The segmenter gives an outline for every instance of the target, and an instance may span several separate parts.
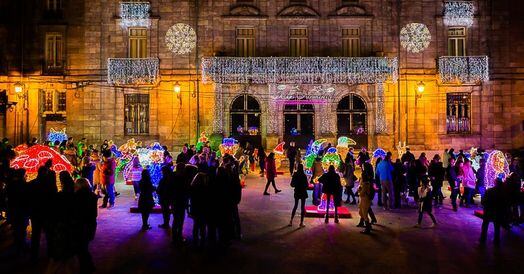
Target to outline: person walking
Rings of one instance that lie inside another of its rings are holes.
[[[340,177],[336,171],[334,165],[329,165],[328,172],[324,174],[319,178],[319,182],[323,183],[322,191],[326,196],[326,208],[325,223],[329,223],[329,207],[331,199],[333,199],[334,205],[334,219],[335,223],[339,223],[338,212],[338,208],[341,204],[342,188]]]
[[[101,181],[102,191],[104,195],[103,202],[101,208],[107,208],[109,202],[109,208],[113,208],[115,203],[115,193],[114,189],[115,177],[116,162],[111,156],[111,151],[106,149],[103,153],[103,163],[101,171]]]
[[[94,173],[96,169],[96,165],[92,163],[90,157],[87,155],[82,158],[82,165],[80,173],[80,177],[82,178],[86,178],[90,184],[92,184],[94,180]]]
[[[75,239],[76,247],[76,253],[79,261],[80,273],[93,273],[95,269],[91,254],[89,251],[89,243],[95,238],[97,223],[97,197],[93,192],[89,181],[85,178],[78,178],[75,183],[74,204],[74,228],[76,240]]]
[[[275,159],[275,155],[272,151],[267,158],[266,161],[266,175],[267,181],[263,195],[271,195],[267,192],[270,185],[271,183],[275,191],[275,194],[281,192],[281,190],[277,189],[275,182],[275,179],[277,175]]]
[[[154,187],[152,183],[150,174],[148,170],[144,169],[141,175],[141,179],[139,185],[141,192],[138,201],[138,208],[141,213],[142,219],[142,230],[145,231],[151,229],[151,227],[148,222],[149,216],[154,206],[154,201],[153,197]]]
[[[374,177],[373,172],[373,166],[369,163],[364,163],[363,168],[362,175],[360,183],[358,190],[359,198],[359,206],[358,204],[360,220],[357,227],[365,227],[365,229],[361,232],[368,235],[371,231],[371,223],[368,215],[371,216],[372,222],[376,223],[376,219],[371,206],[371,202],[373,195],[373,189],[372,182]]]
[[[354,162],[351,157],[346,157],[345,164],[344,177],[346,181],[346,191],[347,197],[345,203],[352,204],[356,204],[356,196],[353,190],[354,186],[355,188],[355,183],[356,177],[354,173],[355,169]],[[353,201],[350,201],[352,197]]]
[[[159,199],[159,203],[161,207],[163,219],[163,223],[158,227],[167,229],[169,228],[170,218],[172,211],[172,207],[174,197],[173,196],[174,189],[173,174],[171,170],[171,167],[166,165],[161,168],[162,177],[159,182],[156,193],[157,193]]]
[[[474,192],[476,185],[476,177],[473,169],[471,165],[471,161],[470,160],[466,158],[462,167],[462,181],[464,188],[464,192],[463,199],[466,207],[470,207],[473,203],[473,198]]]
[[[433,158],[429,166],[428,171],[428,176],[430,177],[432,186],[433,186],[435,202],[435,206],[441,206],[443,202],[444,197],[442,191],[443,182],[445,174],[445,170],[444,169],[443,164],[440,160],[440,157],[437,153]]]
[[[297,150],[295,146],[295,142],[290,142],[290,146],[288,147],[286,152],[286,156],[289,161],[289,169],[290,175],[292,175],[295,167],[295,163],[297,154]]]
[[[132,183],[134,192],[134,196],[135,200],[137,200],[140,194],[140,190],[139,185],[141,179],[141,175],[143,170],[142,164],[141,166],[138,156],[134,156],[132,160],[132,166],[129,171],[128,178]]]
[[[435,227],[437,225],[437,221],[432,213],[432,189],[431,184],[427,176],[423,176],[421,179],[421,184],[418,189],[419,200],[418,215],[418,221],[415,227],[420,227],[422,221],[423,213],[427,213],[430,217],[433,223],[432,223],[431,227]]]
[[[451,191],[450,198],[453,210],[453,211],[457,212],[457,203],[456,201],[459,194],[460,188],[460,180],[457,175],[457,171],[458,167],[456,166],[456,162],[455,158],[450,157],[449,160],[449,164],[447,170],[447,178],[449,186]]]
[[[393,171],[394,173],[393,167],[391,163],[391,153],[388,152],[384,160],[377,165],[376,172],[380,181],[382,194],[382,203],[385,210],[390,210],[388,209],[394,208],[394,200],[393,177]]]
[[[499,177],[495,180],[495,186],[487,190],[481,202],[484,210],[482,226],[480,240],[480,244],[485,244],[487,239],[487,233],[490,221],[494,223],[494,244],[499,246],[500,242],[500,228],[504,221],[507,211],[507,207],[505,206],[504,199],[503,178]]]
[[[266,162],[266,160],[267,156],[263,147],[261,145],[258,150],[258,158],[260,170],[260,177],[264,177],[264,173]]]
[[[305,206],[305,202],[308,197],[307,191],[308,185],[307,177],[304,172],[304,168],[302,164],[298,164],[297,169],[293,175],[291,181],[290,185],[294,188],[294,206],[292,212],[290,221],[288,226],[292,226],[293,221],[299,202],[301,207],[301,216],[300,227],[304,227]]]

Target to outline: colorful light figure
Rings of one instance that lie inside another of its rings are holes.
[[[238,148],[239,147],[238,142],[236,139],[232,138],[224,138],[221,145],[220,144],[219,149],[223,157],[226,154],[230,154],[228,155],[234,156],[234,155]]]
[[[356,145],[356,142],[352,139],[345,136],[342,136],[338,138],[336,147],[339,155],[340,155],[341,159],[345,159],[346,158],[349,151],[349,146],[353,146]]]
[[[490,152],[487,159],[486,163],[485,178],[485,182],[486,188],[492,188],[495,184],[495,180],[498,176],[502,176],[507,177],[510,173],[509,169],[509,165],[504,154],[501,151],[495,150]]]
[[[322,165],[324,169],[324,170],[328,170],[329,166],[332,165],[338,170],[339,167],[341,162],[340,159],[340,157],[337,152],[337,149],[333,147],[332,147],[327,150],[322,159]]]
[[[377,148],[373,153],[373,158],[379,158],[379,157],[383,159],[385,158],[387,154],[386,151],[380,148]]]
[[[317,157],[320,150],[327,141],[326,139],[318,139],[311,143],[306,150],[305,163],[305,168],[310,169],[313,165],[315,158]]]
[[[48,146],[39,145],[35,145],[30,147],[24,151],[12,161],[10,166],[15,169],[25,169],[29,180],[35,178],[39,168],[42,166],[50,159],[52,160],[52,165],[51,169],[57,173],[65,170],[71,172],[73,171],[73,167],[67,159],[62,155],[61,155]]]
[[[52,144],[53,144],[57,141],[61,143],[68,140],[68,135],[66,134],[66,130],[64,127],[62,130],[58,131],[54,130],[56,129],[51,128],[47,136],[47,140]]]
[[[281,167],[282,160],[286,159],[285,158],[284,151],[285,142],[280,142],[273,150],[273,151],[275,154],[275,165],[277,169]]]
[[[201,151],[204,146],[207,141],[208,143],[208,139],[205,131],[201,132],[200,136],[196,145],[196,149],[197,151]]]

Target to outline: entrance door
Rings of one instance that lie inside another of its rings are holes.
[[[292,141],[296,143],[296,147],[301,148],[306,148],[310,140],[314,139],[314,109],[313,105],[309,104],[286,104],[284,107],[284,141],[288,144]]]
[[[337,125],[338,137],[342,136],[346,136],[352,139],[357,143],[356,148],[366,147],[368,146],[367,109],[364,100],[356,94],[351,94],[346,96],[339,101],[337,108]]]

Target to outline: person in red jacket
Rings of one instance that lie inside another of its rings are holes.
[[[99,208],[106,208],[109,201],[109,208],[114,207],[115,199],[114,185],[115,181],[115,174],[116,164],[115,160],[111,156],[111,151],[107,150],[103,152],[103,161],[101,173],[101,179],[102,191],[104,195],[102,206]]]
[[[271,183],[274,189],[275,189],[275,193],[278,193],[282,191],[278,189],[277,188],[275,182],[276,175],[277,175],[275,159],[275,155],[272,151],[267,158],[266,161],[266,173],[267,183],[265,187],[264,195],[271,195],[267,192],[268,190],[269,186]]]

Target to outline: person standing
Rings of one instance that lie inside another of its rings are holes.
[[[471,163],[469,159],[465,158],[465,161],[462,167],[462,182],[464,187],[464,191],[463,200],[465,201],[465,205],[466,207],[470,207],[473,203],[473,196],[476,185],[476,177],[472,167],[471,168]]]
[[[82,164],[81,168],[80,175],[82,178],[86,178],[90,184],[92,184],[94,180],[93,181],[94,175],[94,171],[96,170],[96,166],[92,163],[90,158],[87,154],[86,156],[84,156],[82,160]]]
[[[264,173],[266,161],[266,157],[267,157],[264,149],[261,145],[258,150],[258,158],[260,169],[260,177],[264,177]]]
[[[275,179],[277,175],[275,159],[275,155],[272,151],[267,158],[266,161],[266,175],[267,181],[263,195],[271,195],[267,192],[270,185],[271,183],[275,191],[275,194],[281,192],[281,190],[277,189],[275,182]]]
[[[346,190],[347,198],[345,202],[346,203],[352,204],[356,204],[356,196],[353,190],[353,189],[355,185],[355,181],[356,177],[354,173],[355,169],[354,162],[351,157],[346,157],[344,175],[344,177],[346,181]],[[352,203],[350,198],[354,199],[353,200]]]
[[[502,178],[497,178],[495,181],[495,187],[488,189],[483,197],[481,202],[483,206],[484,211],[483,218],[481,235],[479,240],[481,244],[485,244],[487,237],[487,232],[490,222],[493,222],[494,226],[494,244],[497,245],[500,243],[500,227],[504,221],[504,217],[507,209],[504,203],[504,195],[503,182]]]
[[[103,151],[103,162],[101,170],[101,181],[102,191],[104,195],[103,202],[100,208],[107,208],[109,202],[109,208],[113,208],[115,203],[115,194],[114,190],[116,162],[111,156],[112,155],[110,150]]]
[[[431,227],[435,227],[437,225],[437,221],[432,213],[432,188],[428,177],[424,176],[421,180],[421,185],[418,189],[419,202],[418,213],[419,211],[418,217],[418,221],[415,227],[420,227],[422,221],[423,213],[427,213],[430,217],[433,223],[432,223]]]
[[[91,273],[95,271],[95,267],[89,249],[89,243],[95,238],[97,223],[97,196],[93,193],[89,181],[85,178],[80,178],[76,180],[74,198],[74,228],[76,239],[75,241],[76,245],[76,251],[78,258],[80,269],[80,273]]]
[[[450,156],[447,147],[444,151],[442,158],[442,162],[444,169],[448,169],[447,168],[449,164],[449,162]]]
[[[143,170],[142,164],[141,166],[138,156],[134,156],[132,160],[132,166],[129,171],[128,179],[132,182],[134,193],[135,200],[137,200],[139,196],[140,192],[139,184],[141,179],[141,175]]]
[[[301,216],[300,227],[304,227],[305,206],[305,202],[308,197],[307,191],[308,185],[307,177],[304,172],[304,168],[302,164],[298,164],[297,169],[293,175],[291,181],[290,185],[294,188],[294,206],[292,212],[290,221],[288,226],[292,226],[293,219],[295,215],[299,201],[301,208]]]
[[[151,229],[151,227],[148,222],[149,216],[154,206],[154,201],[153,197],[154,187],[152,183],[150,174],[148,170],[144,169],[142,172],[139,187],[141,191],[138,201],[138,209],[140,210],[142,219],[142,229],[143,231]]]
[[[359,166],[362,167],[364,163],[370,160],[370,157],[368,152],[367,151],[366,147],[362,147],[362,148],[358,155],[357,161]]]
[[[183,226],[185,218],[186,211],[188,206],[188,179],[186,178],[185,165],[184,163],[177,163],[175,169],[173,177],[173,206],[172,204],[174,215],[173,213],[172,234],[172,243],[176,244],[184,242],[183,233]]]
[[[326,208],[325,223],[329,223],[329,207],[331,199],[333,199],[334,205],[334,217],[335,223],[339,223],[338,214],[338,208],[341,204],[342,194],[342,187],[340,177],[336,171],[334,165],[329,165],[328,172],[324,174],[319,178],[319,182],[323,184],[322,191],[326,196]]]
[[[190,200],[191,198],[190,214],[193,219],[193,228],[192,232],[193,238],[193,242],[194,246],[199,247],[203,247],[205,243],[206,239],[206,201],[209,183],[207,174],[203,172],[199,171],[192,180],[190,188]]]
[[[297,150],[295,146],[295,142],[290,142],[290,146],[288,148],[286,152],[286,156],[289,162],[289,171],[292,176],[295,167],[295,163],[297,154]]]
[[[372,222],[376,223],[376,219],[371,207],[371,201],[373,197],[373,189],[372,182],[374,177],[373,172],[373,166],[369,163],[364,163],[363,168],[361,181],[358,189],[359,199],[359,211],[360,221],[357,227],[365,227],[365,229],[361,232],[368,235],[371,231],[371,224],[368,215],[371,216]]]
[[[449,186],[451,190],[451,194],[450,197],[453,210],[453,211],[457,212],[457,204],[456,202],[460,189],[459,190],[460,184],[460,180],[457,175],[457,167],[454,158],[450,157],[449,160],[449,164],[447,170],[447,178]]]
[[[429,166],[428,170],[428,174],[431,180],[434,192],[435,204],[437,206],[442,206],[444,195],[443,197],[442,189],[445,173],[443,165],[438,154],[435,154]]]
[[[173,196],[174,189],[173,184],[174,184],[173,179],[171,168],[170,166],[163,166],[161,170],[162,176],[160,180],[156,191],[159,199],[159,203],[161,207],[163,219],[163,223],[158,227],[168,229],[169,227],[170,217],[172,212]]]
[[[26,245],[26,234],[29,218],[29,211],[27,197],[28,199],[28,187],[25,178],[26,174],[24,169],[9,169],[7,177],[6,193],[7,199],[7,222],[11,225],[12,233],[13,231],[14,244],[16,255],[21,255]]]
[[[394,207],[394,197],[393,180],[392,175],[393,177],[393,167],[391,163],[391,153],[388,152],[384,160],[379,163],[376,168],[378,177],[379,177],[382,191],[382,203],[386,211]]]

